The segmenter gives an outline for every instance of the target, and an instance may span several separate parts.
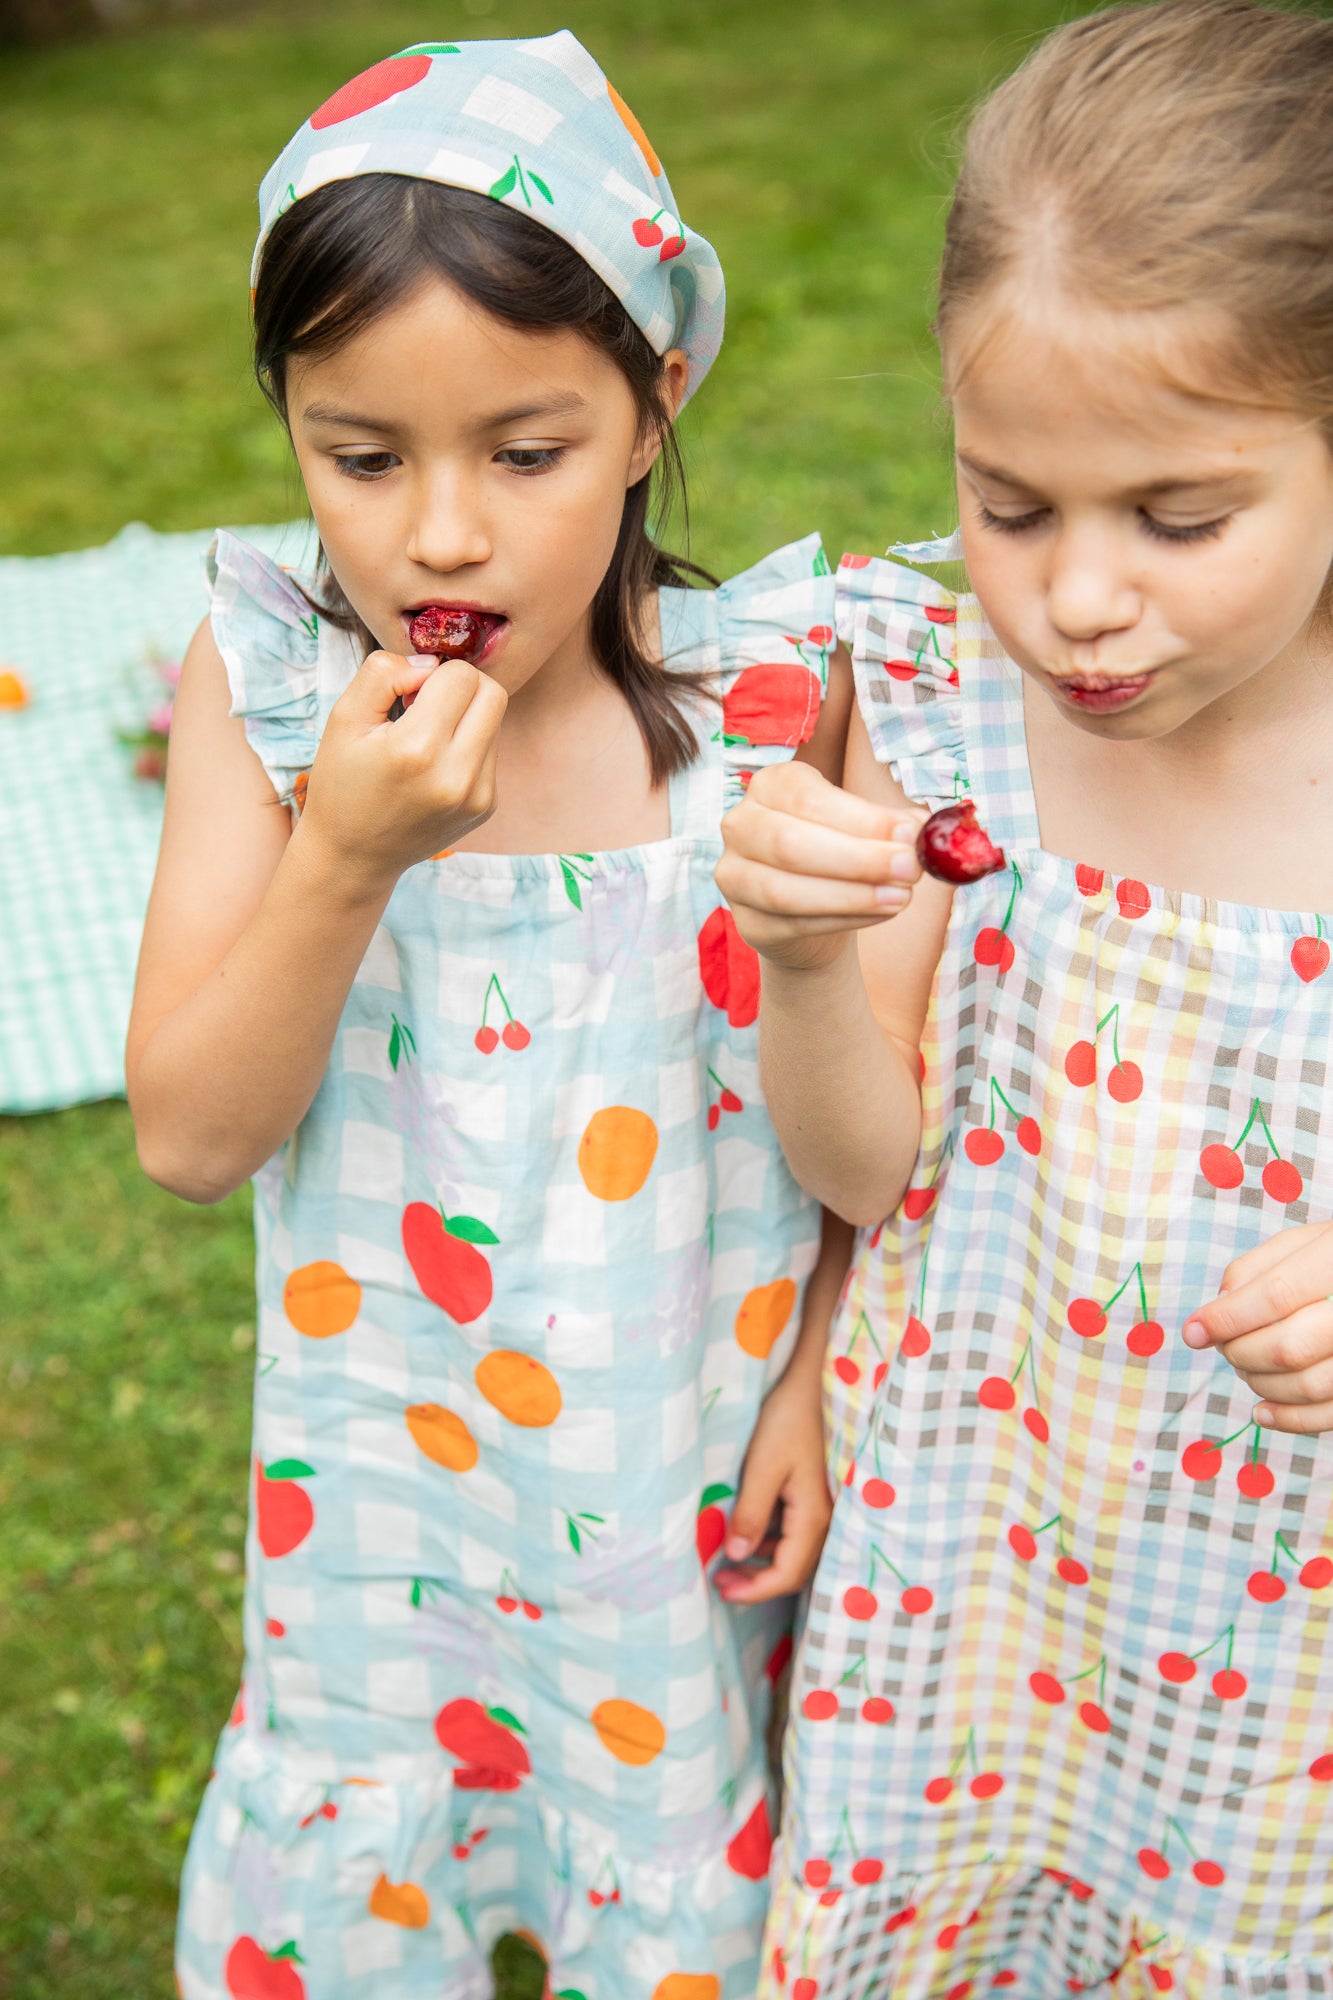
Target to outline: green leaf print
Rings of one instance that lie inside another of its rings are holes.
[[[812,573],[816,576],[825,576],[831,573],[830,567],[822,547],[815,554]]]
[[[488,190],[491,197],[497,199],[503,199],[513,190],[517,183],[518,176],[517,167],[512,165]]]
[[[476,1245],[498,1246],[500,1239],[489,1227],[475,1217],[460,1215],[453,1218],[443,1217],[446,1233],[460,1240]]]
[[[502,1707],[490,1707],[487,1711],[491,1719],[512,1730],[522,1734],[527,1734],[526,1728],[512,1712]]]
[[[566,1516],[568,1538],[572,1549],[575,1554],[582,1554],[582,1543],[579,1530],[572,1516]]]
[[[429,56],[459,54],[460,50],[458,45],[439,42],[427,42],[416,44],[397,53],[399,57],[418,55],[425,55]]]
[[[296,1940],[292,1939],[286,1942],[270,1955],[273,1960],[286,1960],[301,1964],[306,1963],[299,1951]]]
[[[554,205],[554,198],[548,186],[533,170],[529,169],[527,178],[549,204]]]
[[[293,1458],[275,1461],[265,1468],[265,1476],[271,1480],[289,1480],[316,1476],[315,1469],[302,1461]]]

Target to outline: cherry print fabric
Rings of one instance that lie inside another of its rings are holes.
[[[183,2000],[475,2000],[490,1993],[489,1953],[500,1934],[524,1931],[548,1954],[552,1992],[585,2000],[752,2000],[772,1827],[765,1740],[770,1689],[789,1652],[790,1607],[728,1608],[709,1587],[756,1409],[790,1353],[819,1218],[786,1169],[757,1090],[757,971],[712,882],[724,802],[757,763],[790,754],[818,703],[832,638],[834,582],[814,537],[714,591],[661,593],[663,648],[678,666],[716,668],[722,700],[698,707],[699,758],[672,784],[669,840],[603,855],[441,855],[404,874],[349,994],[325,1078],[306,1119],[255,1181],[259,1328],[243,1683],[196,1826],[183,1885],[178,1964]],[[213,554],[214,627],[249,741],[294,811],[330,709],[358,664],[351,641],[315,616],[297,581],[225,535]]]
[[[978,605],[897,564],[848,557],[839,574],[839,626],[852,645],[860,704],[876,753],[927,806],[969,792],[1011,866],[958,891],[925,1033],[922,1154],[898,1211],[861,1241],[830,1344],[829,1409],[838,1500],[795,1670],[786,1762],[790,1793],[760,1989],[763,2000],[955,2000],[1009,1988],[1029,2000],[1075,1994],[1333,1995],[1333,1764],[1329,1616],[1333,1592],[1333,1441],[1261,1435],[1249,1420],[1254,1398],[1222,1360],[1180,1342],[1187,1311],[1215,1293],[1228,1261],[1286,1225],[1333,1212],[1333,1135],[1325,1133],[1333,996],[1322,920],[1171,893],[1042,852],[1026,759],[1020,677],[984,625]]]

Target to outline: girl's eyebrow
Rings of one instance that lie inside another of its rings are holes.
[[[1159,497],[1166,494],[1199,491],[1215,492],[1245,485],[1252,481],[1252,470],[1231,467],[1183,473],[1126,488],[1124,497],[1140,499]],[[1035,493],[1036,489],[1012,473],[959,451],[955,454],[958,462],[966,471],[1025,493]]]
[[[503,429],[515,424],[545,417],[571,416],[584,412],[588,406],[585,398],[576,392],[566,394],[484,415],[473,422],[471,428],[479,433]],[[373,415],[345,410],[329,404],[316,402],[306,407],[302,413],[303,424],[365,431],[389,437],[402,435],[406,427]]]

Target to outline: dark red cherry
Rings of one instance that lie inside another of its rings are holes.
[[[924,870],[940,880],[953,884],[969,883],[1006,866],[1005,854],[990,839],[977,820],[974,801],[967,799],[947,805],[931,815],[919,830],[916,845],[917,856]]]
[[[412,617],[409,629],[410,640],[415,652],[424,654],[433,653],[442,659],[466,658],[477,649],[485,629],[483,620],[475,611],[431,604]]]

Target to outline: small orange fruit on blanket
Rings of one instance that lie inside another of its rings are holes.
[[[766,1359],[789,1319],[796,1296],[796,1284],[789,1278],[782,1278],[752,1289],[743,1300],[735,1320],[735,1337],[742,1351],[753,1358]]]
[[[406,1928],[423,1928],[429,1923],[430,1905],[426,1894],[418,1885],[408,1882],[393,1884],[381,1873],[372,1890],[368,1906],[371,1915]]]
[[[652,1169],[658,1146],[658,1132],[653,1120],[641,1110],[619,1105],[602,1108],[591,1118],[581,1138],[578,1151],[578,1169],[590,1193],[601,1200],[616,1202],[628,1199],[640,1190]]]
[[[667,1733],[664,1725],[654,1713],[634,1703],[619,1699],[610,1699],[599,1704],[592,1713],[591,1720],[605,1748],[620,1761],[629,1765],[642,1766],[653,1761],[665,1745]]]
[[[654,1989],[652,2000],[719,2000],[721,1989],[719,1980],[713,1974],[691,1974],[678,1972],[666,1976]]]
[[[26,685],[17,673],[10,669],[0,669],[0,710],[17,710],[27,706],[30,698]]]
[[[315,1339],[324,1339],[346,1331],[354,1322],[360,1309],[361,1286],[337,1262],[321,1260],[306,1265],[292,1272],[285,1282],[283,1300],[287,1317],[298,1332]]]
[[[512,1350],[493,1350],[477,1364],[474,1374],[479,1391],[507,1420],[522,1427],[541,1428],[552,1424],[560,1414],[563,1399],[556,1379],[544,1365],[533,1357]]]
[[[446,1469],[462,1473],[471,1470],[477,1462],[479,1453],[476,1441],[464,1420],[453,1411],[434,1403],[422,1403],[405,1409],[405,1420],[412,1438],[423,1454]]]

